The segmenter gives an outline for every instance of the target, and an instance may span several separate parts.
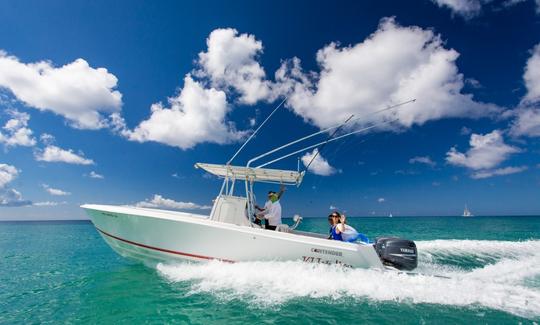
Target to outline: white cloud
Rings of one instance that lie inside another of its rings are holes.
[[[199,58],[198,63],[201,69],[196,71],[196,75],[209,78],[213,87],[220,89],[225,89],[232,88],[240,95],[239,102],[246,104],[253,104],[262,99],[266,99],[271,95],[270,83],[265,80],[265,72],[263,68],[256,59],[262,53],[263,49],[262,42],[256,40],[254,35],[244,34],[239,35],[237,30],[229,28],[225,29],[217,29],[213,30],[207,39],[207,51],[199,53]]]
[[[491,177],[518,173],[527,170],[528,166],[513,166],[501,168],[495,168],[504,161],[508,159],[511,154],[522,152],[519,148],[506,144],[500,131],[495,130],[490,133],[484,135],[474,134],[471,135],[470,144],[471,148],[465,153],[458,152],[455,147],[451,148],[447,153],[447,162],[454,165],[459,166],[466,167],[475,171],[469,176],[474,179],[482,179]]]
[[[272,83],[267,81],[263,67],[258,63],[257,58],[262,52],[262,43],[252,35],[240,34],[234,29],[215,29],[207,39],[207,50],[199,53],[195,69],[184,77],[184,85],[176,96],[168,99],[169,108],[161,103],[156,103],[151,106],[151,116],[132,130],[128,129],[122,117],[117,113],[111,115],[111,125],[115,131],[132,141],[144,142],[154,141],[186,150],[205,142],[223,144],[234,142],[243,138],[248,132],[236,130],[234,123],[228,120],[227,116],[231,110],[227,96],[233,98],[235,94],[239,103],[251,105],[261,100],[271,100],[276,97],[271,89]]]
[[[383,203],[387,200],[386,199],[381,197],[382,198],[378,198],[377,201],[379,203]]]
[[[19,172],[14,166],[6,164],[0,164],[0,188],[2,188],[12,181],[18,176]]]
[[[448,8],[455,14],[461,15],[466,18],[470,18],[477,15],[481,12],[482,6],[482,2],[487,2],[489,1],[469,0],[431,0],[435,3],[440,7],[444,7]]]
[[[528,167],[526,166],[520,166],[518,167],[508,167],[491,170],[489,170],[479,171],[472,174],[471,177],[475,179],[482,179],[491,177],[496,176],[506,175],[518,173],[522,172],[528,169]]]
[[[6,164],[0,164],[0,207],[9,207],[24,206],[32,204],[27,200],[23,200],[21,193],[14,189],[7,187],[8,184],[18,177],[19,172],[14,166]]]
[[[91,178],[100,179],[104,179],[104,176],[95,172],[96,171],[91,171],[88,176]]]
[[[55,137],[53,135],[46,133],[44,133],[40,135],[40,139],[43,144],[48,145],[53,144],[55,141]]]
[[[85,158],[83,153],[76,154],[70,149],[66,150],[53,145],[48,145],[45,149],[41,150],[36,150],[34,154],[36,160],[40,161],[51,162],[62,162],[71,164],[90,165],[94,164],[93,160]]]
[[[4,144],[6,147],[23,146],[34,146],[36,143],[32,130],[28,128],[28,123],[30,116],[26,113],[19,112],[15,110],[8,110],[7,113],[11,117],[2,128],[4,130],[0,132],[0,143]]]
[[[522,99],[519,107],[514,110],[515,118],[510,127],[510,134],[517,137],[521,136],[538,137],[540,136],[540,44],[537,44],[532,51],[532,55],[528,60],[525,67],[525,71],[523,77],[527,91],[525,95]]]
[[[115,89],[117,85],[117,78],[104,68],[92,68],[85,60],[80,58],[61,67],[54,67],[49,61],[42,61],[34,63],[24,63],[14,56],[7,55],[4,51],[0,51],[0,88],[8,89],[16,98],[31,107],[45,111],[51,111],[62,116],[68,120],[72,126],[85,129],[97,129],[103,127],[107,124],[103,115],[120,111],[122,104],[122,94]]]
[[[510,134],[514,136],[521,136],[540,137],[540,108],[534,108],[530,107],[528,108],[520,108],[515,111],[516,117],[511,126],[510,130]]]
[[[479,15],[482,11],[485,6],[491,5],[493,11],[507,9],[521,3],[527,2],[529,0],[507,0],[500,2],[495,1],[491,0],[431,0],[435,3],[440,7],[445,7],[450,9],[453,13],[461,16],[467,19],[472,18]],[[536,12],[540,14],[540,0],[535,0],[536,6]],[[533,0],[529,1],[533,3]]]
[[[446,158],[447,162],[453,165],[465,167],[475,170],[490,169],[495,167],[508,158],[511,154],[521,152],[519,148],[506,144],[499,130],[495,130],[490,133],[484,135],[476,134],[472,134],[469,143],[471,148],[465,153],[458,152],[456,148],[454,147],[449,150]]]
[[[213,88],[209,89],[204,88],[202,84],[192,79],[191,75],[187,75],[184,80],[184,87],[177,96],[169,99],[170,108],[164,107],[161,103],[153,104],[151,110],[151,116],[146,120],[140,123],[133,131],[126,130],[120,131],[131,140],[140,142],[153,141],[185,149],[189,149],[199,143],[208,142],[223,144],[239,140],[245,136],[246,132],[236,131],[232,123],[227,122],[226,116],[229,111],[225,92]]]
[[[321,154],[317,154],[319,150],[315,149],[311,152],[306,152],[301,158],[302,163],[307,167],[310,162],[314,159],[309,167],[309,171],[317,175],[326,176],[333,175],[337,170],[329,164],[327,160],[322,157]],[[314,158],[315,154],[317,156]]]
[[[41,202],[35,202],[31,205],[36,206],[44,206],[48,207],[53,206],[57,206],[62,204],[66,204],[68,203],[64,201],[62,202],[48,201],[45,201]]]
[[[523,101],[527,103],[531,103],[540,102],[540,44],[538,44],[533,48],[531,57],[527,61],[523,78],[527,89],[527,93],[523,99]]]
[[[410,159],[409,158],[409,163],[412,164],[418,163],[423,164],[430,165],[428,166],[434,167],[436,166],[436,162],[435,162],[428,156],[417,156]]]
[[[460,135],[468,135],[472,133],[472,129],[469,128],[465,126],[463,126],[460,130]]]
[[[53,188],[46,184],[42,184],[42,186],[50,195],[59,196],[64,196],[71,195],[71,193],[59,189]]]
[[[380,23],[378,30],[361,43],[341,48],[335,42],[317,51],[317,61],[321,69],[320,73],[305,73],[300,66],[300,60],[296,58],[284,62],[276,73],[277,91],[287,95],[287,104],[296,113],[316,126],[323,128],[342,122],[353,114],[357,117],[366,116],[359,123],[364,125],[379,121],[383,118],[397,117],[402,126],[409,127],[415,124],[420,125],[431,120],[453,117],[476,118],[489,115],[501,110],[497,106],[474,101],[471,95],[461,93],[464,86],[463,75],[459,73],[456,62],[459,55],[454,49],[445,49],[443,41],[433,31],[414,26],[410,27],[403,27],[397,24],[393,18],[383,18]],[[414,98],[418,99],[415,103],[377,115],[365,116],[381,108]]]
[[[149,208],[165,208],[177,210],[192,210],[201,209],[199,210],[207,209],[211,209],[211,206],[203,205],[199,205],[192,202],[181,202],[170,199],[165,198],[161,195],[155,194],[152,198],[137,203],[136,206],[140,207]]]

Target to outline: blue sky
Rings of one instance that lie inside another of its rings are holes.
[[[536,1],[428,0],[424,1],[302,2],[142,2],[4,1],[0,8],[0,220],[27,219],[84,219],[80,203],[127,204],[180,209],[204,213],[219,189],[220,181],[192,168],[195,162],[224,163],[281,100],[288,98],[285,104],[234,162],[243,165],[248,159],[281,144],[354,116],[362,118],[348,129],[353,130],[396,117],[397,122],[325,147],[300,188],[289,188],[282,201],[285,215],[325,216],[333,206],[352,215],[460,215],[466,202],[474,214],[540,214],[540,3]],[[416,97],[417,102],[389,112],[368,116],[370,112]],[[298,156],[274,165],[278,168],[296,169]],[[261,200],[270,186],[260,185],[257,193]]]

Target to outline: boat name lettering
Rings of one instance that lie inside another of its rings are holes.
[[[313,263],[317,263],[329,265],[340,265],[345,267],[352,268],[352,265],[350,265],[336,259],[337,260],[330,260],[324,259],[320,257],[308,256],[302,256],[303,263],[304,262]]]
[[[311,252],[315,253],[331,255],[338,256],[342,256],[342,252],[329,250],[324,249],[312,248],[311,247]]]
[[[102,212],[102,216],[103,215],[115,218],[119,217],[117,215],[105,212]]]

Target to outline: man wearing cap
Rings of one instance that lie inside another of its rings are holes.
[[[281,218],[282,211],[281,206],[279,201],[285,190],[285,188],[282,184],[278,193],[271,191],[268,192],[268,199],[265,204],[264,209],[256,205],[255,208],[261,212],[257,216],[258,219],[265,219],[265,229],[275,230],[278,225],[282,223]]]

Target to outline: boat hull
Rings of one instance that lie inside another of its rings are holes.
[[[272,231],[250,227],[212,221],[202,216],[187,213],[150,209],[97,205],[85,205],[81,206],[86,210],[94,225],[104,239],[116,252],[125,257],[132,258],[145,262],[201,261],[217,259],[228,262],[255,261],[300,261],[329,264],[339,264],[350,267],[365,268],[384,268],[375,250],[372,245],[341,242],[290,233]]]

